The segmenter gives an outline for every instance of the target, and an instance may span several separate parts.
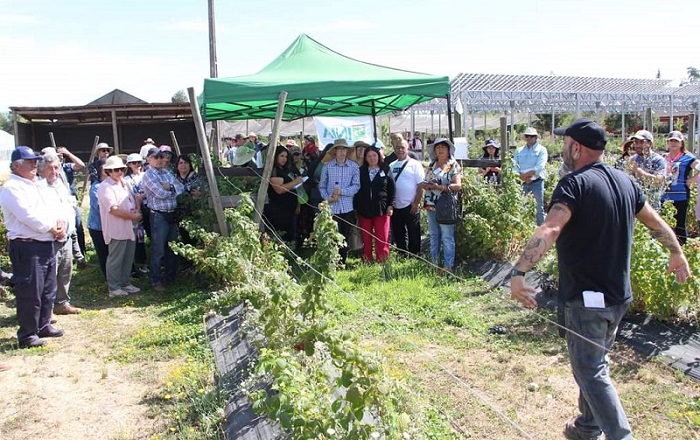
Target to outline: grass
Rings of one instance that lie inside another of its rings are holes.
[[[104,380],[110,376],[110,362],[129,366],[133,380],[148,383],[151,391],[142,399],[150,404],[150,418],[160,420],[151,439],[222,439],[223,411],[226,396],[214,385],[215,368],[204,330],[203,317],[206,313],[205,306],[208,295],[206,286],[197,283],[195,276],[185,276],[164,295],[159,295],[149,290],[146,278],[134,282],[143,288],[143,294],[116,299],[108,299],[105,282],[96,266],[75,273],[71,289],[74,303],[84,308],[84,312],[77,316],[79,328],[72,331],[86,332],[86,340],[94,338],[107,342],[108,352],[101,348],[90,348],[90,343],[86,342],[86,351],[82,356],[103,358],[105,363],[101,366],[97,376]],[[0,307],[0,351],[12,356],[17,345],[13,333],[16,329],[13,298],[9,295]],[[16,351],[18,355],[44,355],[62,348],[57,344],[51,344],[46,348]],[[127,432],[115,438],[132,438]],[[97,260],[91,252],[92,262]]]
[[[571,375],[565,343],[557,334],[555,313],[544,311],[530,312],[512,304],[504,291],[492,288],[470,273],[461,273],[458,278],[439,277],[421,261],[392,257],[389,268],[350,261],[349,270],[338,272],[337,287],[331,288],[328,295],[333,322],[340,327],[356,333],[365,349],[379,352],[391,367],[392,375],[402,383],[406,399],[420,433],[419,438],[479,438],[502,439],[517,438],[520,433],[536,438],[560,438],[560,429],[565,421],[576,413],[578,389]],[[658,363],[637,357],[630,349],[618,344],[613,352],[612,375],[638,438],[700,438],[700,385]],[[495,325],[504,325],[508,332],[504,335],[490,334],[489,329]]]
[[[533,438],[560,438],[560,426],[576,412],[577,388],[571,376],[565,344],[550,321],[556,319],[550,311],[529,312],[509,302],[505,292],[492,288],[473,274],[458,271],[458,277],[442,277],[420,260],[393,257],[386,266],[362,264],[351,257],[348,269],[337,273],[337,285],[330,287],[327,293],[331,324],[357,334],[359,343],[367,351],[380,353],[386,361],[388,374],[397,381],[413,427],[412,438],[441,439],[473,438],[512,439],[523,433]],[[213,384],[214,369],[212,355],[202,328],[210,286],[198,284],[195,276],[186,276],[164,296],[150,292],[122,299],[108,299],[99,269],[91,268],[75,275],[73,288],[87,311],[78,318],[96,337],[110,340],[109,353],[85,353],[106,357],[100,375],[103,381],[110,376],[108,361],[133,366],[133,379],[154,384],[144,399],[151,406],[149,417],[163,420],[151,439],[222,439],[223,411],[226,396]],[[616,345],[611,372],[638,438],[700,438],[700,385],[658,363],[640,358],[623,345]],[[10,298],[5,298],[0,315],[0,350],[11,355],[14,324]],[[488,331],[495,325],[504,325],[508,333],[499,336]],[[125,331],[124,320],[135,316],[139,323]],[[26,356],[46,354],[47,349],[21,351]],[[129,438],[127,431],[115,438]],[[136,283],[145,286],[145,279]]]

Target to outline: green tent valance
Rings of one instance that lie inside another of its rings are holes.
[[[310,116],[348,116],[377,115],[405,109],[415,104],[435,98],[445,98],[451,89],[448,76],[436,76],[390,68],[363,62],[342,55],[322,45],[303,33],[275,60],[256,74],[229,78],[205,79],[204,88],[200,100],[205,120],[274,119],[280,92],[285,90],[288,94],[283,119],[288,121]]]

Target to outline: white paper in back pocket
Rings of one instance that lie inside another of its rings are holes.
[[[584,306],[588,308],[605,308],[605,304],[604,295],[602,292],[588,291],[582,291],[583,297]]]

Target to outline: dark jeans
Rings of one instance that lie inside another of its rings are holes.
[[[17,335],[20,344],[38,339],[37,333],[50,324],[57,289],[56,272],[56,263],[53,242],[25,242],[17,240],[11,240],[9,246],[10,256],[13,268],[13,280],[16,299],[16,310],[19,327]]]
[[[677,211],[675,215],[676,225],[674,228],[674,231],[679,241],[682,245],[686,243],[687,239],[687,232],[686,225],[688,205],[688,199],[683,201],[673,201],[673,204]]]
[[[161,213],[151,210],[150,220],[151,232],[151,250],[150,273],[150,280],[152,285],[156,285],[164,282],[170,282],[175,280],[178,268],[178,258],[169,247],[169,243],[178,239],[178,224],[174,222],[170,223]],[[163,276],[161,268],[163,264],[167,273]]]
[[[414,214],[410,213],[412,205],[408,205],[407,207],[399,209],[395,209],[391,218],[391,227],[394,241],[398,249],[408,252],[413,255],[418,255],[420,251],[421,232],[420,223],[420,212]]]
[[[333,217],[334,221],[338,224],[338,229],[341,234],[345,237],[346,245],[340,248],[339,251],[341,259],[341,263],[344,264],[346,263],[347,254],[349,249],[348,246],[351,231],[356,227],[356,219],[354,211],[351,211],[347,213],[338,214],[334,214]]]
[[[567,301],[565,308],[566,327],[572,331],[567,333],[566,338],[573,374],[580,390],[579,399],[580,414],[576,420],[576,424],[580,431],[594,438],[602,430],[608,439],[625,440],[632,439],[631,429],[617,392],[609,377],[609,365],[606,356],[608,350],[612,347],[619,324],[627,310],[628,304],[598,308],[584,307],[581,299]]]
[[[106,280],[106,263],[109,252],[107,244],[105,243],[102,231],[87,228],[92,240],[98,259],[100,268]]]

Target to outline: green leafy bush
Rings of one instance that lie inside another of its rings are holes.
[[[534,197],[522,195],[522,187],[514,172],[507,167],[502,167],[503,181],[502,185],[494,185],[487,182],[475,173],[467,172],[463,179],[463,219],[456,227],[457,253],[463,259],[485,259],[508,260],[518,255],[535,229],[535,210]]]
[[[390,439],[403,437],[410,427],[410,418],[400,411],[396,394],[397,384],[389,378],[380,360],[364,353],[352,336],[333,328],[327,321],[325,289],[334,276],[339,260],[338,249],[344,238],[338,232],[328,206],[322,205],[313,232],[318,249],[312,260],[313,270],[302,276],[303,284],[298,284],[292,277],[287,261],[277,245],[261,236],[256,225],[250,218],[253,209],[252,202],[246,198],[238,209],[224,211],[231,230],[229,238],[207,231],[192,222],[185,222],[189,233],[202,242],[202,246],[195,247],[178,243],[173,246],[176,253],[191,260],[199,271],[214,279],[223,288],[211,299],[215,308],[226,310],[243,300],[248,306],[249,321],[244,327],[253,334],[250,340],[258,344],[259,356],[252,376],[242,385],[257,412],[279,422],[280,426],[294,438],[342,438],[365,439],[380,437]],[[273,393],[259,387],[260,379],[271,378]]]

